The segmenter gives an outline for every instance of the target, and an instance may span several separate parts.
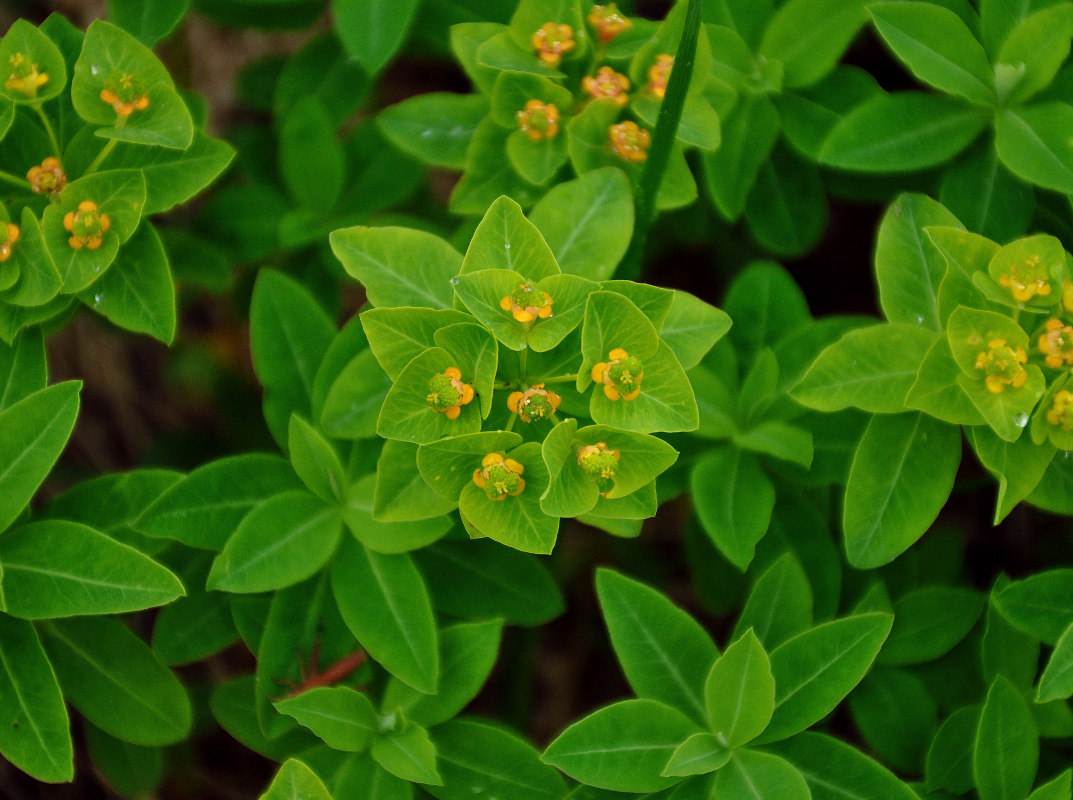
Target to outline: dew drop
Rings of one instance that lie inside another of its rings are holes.
[[[917,316],[916,314],[916,319],[918,324],[923,323],[924,319],[923,316],[918,314]]]
[[[450,281],[451,285],[455,286],[459,285],[460,281],[457,277],[454,277],[450,279]]]
[[[1028,413],[1022,412],[1016,415],[1013,419],[1014,424],[1018,427],[1023,428],[1028,424],[1029,418]]]
[[[98,293],[94,295],[94,306],[96,306],[100,304],[102,300],[102,294]]]
[[[527,344],[523,343],[522,343],[519,348],[519,351],[523,351],[527,349]]]
[[[426,140],[431,139],[434,135],[434,131],[430,130],[425,130],[420,133],[420,138]]]
[[[98,273],[101,271],[101,264],[97,264],[93,266],[93,272]]]
[[[99,67],[96,65],[91,65],[90,70],[92,75],[96,76],[99,72]]]
[[[508,242],[504,244],[504,248],[508,250],[511,248],[511,244]]]
[[[1069,450],[1063,452],[1063,458],[1068,461],[1071,457],[1071,451],[1067,451]]]

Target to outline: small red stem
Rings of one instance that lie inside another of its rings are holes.
[[[287,696],[293,698],[310,689],[334,685],[348,677],[364,663],[367,657],[366,653],[362,649],[348,655],[331,665],[321,672],[317,672],[315,660],[311,664],[310,674],[304,678],[299,685],[295,686]]]

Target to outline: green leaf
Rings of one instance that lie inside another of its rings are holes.
[[[562,271],[597,281],[611,279],[631,240],[634,221],[634,208],[629,180],[621,170],[609,166],[588,172],[573,180],[557,184],[538,201],[530,213],[530,220],[538,228]]]
[[[117,325],[130,331],[146,333],[167,344],[174,340],[176,323],[176,296],[168,260],[158,233],[148,222],[143,222],[120,251],[115,262],[104,275],[78,296],[85,304]]]
[[[827,715],[862,679],[871,666],[891,628],[893,616],[885,613],[866,613],[837,620],[817,626],[786,641],[770,653],[772,673],[776,681],[775,711],[768,726],[759,738],[760,742],[780,741],[804,730]]]
[[[305,491],[288,491],[270,498],[254,508],[242,520],[222,551],[215,559],[207,581],[207,589],[240,593],[250,593],[274,590],[295,584],[314,574],[330,559],[341,534],[342,523],[338,509],[327,505],[321,500]]]
[[[259,800],[332,800],[331,795],[323,783],[311,769],[300,761],[290,758],[283,765],[264,794],[260,796]]]
[[[338,503],[343,500],[347,484],[347,480],[344,469],[336,451],[323,435],[297,415],[292,415],[289,426],[288,445],[292,466],[307,488],[327,503]]]
[[[847,481],[843,517],[846,550],[850,563],[859,568],[873,568],[890,562],[920,538],[933,522],[949,496],[961,454],[960,430],[920,414],[873,417],[859,443]]]
[[[526,626],[538,625],[560,615],[564,607],[562,592],[540,560],[534,556],[504,547],[494,541],[441,541],[417,552],[414,557],[424,576],[436,609],[453,616],[469,618],[502,618],[505,622]]]
[[[1066,134],[1073,123],[1073,106],[1059,101],[1019,108],[1008,108],[1001,112],[996,119],[996,149],[1003,163],[1017,176],[1035,185],[1065,194],[1073,192],[1073,147]]]
[[[27,20],[17,19],[6,32],[0,42],[0,63],[11,65],[12,59],[22,55],[38,73],[38,79],[48,76],[40,86],[11,86],[5,85],[0,91],[0,95],[11,99],[17,104],[39,103],[59,95],[67,84],[67,72],[62,52],[44,33]]]
[[[194,125],[190,113],[176,89],[166,68],[147,47],[118,27],[102,20],[95,20],[87,29],[81,54],[75,65],[71,88],[71,98],[78,115],[91,124],[106,126],[95,133],[100,137],[127,142],[185,150],[193,141]],[[127,117],[119,116],[111,104],[100,97],[102,90],[113,90],[123,75],[132,75],[137,95],[146,95],[149,104],[146,108],[132,111]]]
[[[378,128],[393,145],[427,165],[461,169],[465,168],[468,148],[478,124],[489,112],[488,99],[480,94],[461,95],[444,92],[433,92],[414,96],[381,111],[376,120]]]
[[[369,340],[369,345],[379,363],[392,379],[396,379],[413,358],[435,345],[434,332],[449,325],[472,321],[471,317],[463,312],[450,309],[435,310],[427,308],[404,307],[400,308],[374,308],[361,313],[361,323]]]
[[[598,569],[596,575],[597,595],[616,655],[630,685],[638,697],[656,700],[674,707],[702,723],[708,718],[704,697],[705,683],[711,666],[718,657],[718,650],[710,637],[694,619],[654,589],[608,569]]]
[[[26,397],[45,388],[47,383],[47,366],[43,336],[40,329],[30,329],[17,338],[11,346],[0,344],[0,413]]]
[[[639,397],[628,400],[623,398],[613,402],[600,387],[594,387],[590,397],[589,414],[595,423],[642,433],[692,431],[699,426],[699,410],[694,392],[687,376],[670,347],[661,341],[653,357],[643,358],[644,378]],[[588,374],[579,371],[578,382],[591,375],[591,369]],[[635,353],[627,349],[632,357]]]
[[[806,406],[829,412],[853,406],[877,414],[890,414],[905,410],[904,400],[916,380],[920,364],[936,338],[936,333],[917,324],[889,323],[852,330],[822,352],[792,392],[793,398]]]
[[[403,731],[377,737],[372,744],[372,756],[383,768],[397,777],[411,782],[432,785],[442,785],[442,779],[436,767],[437,757],[436,749],[424,728],[410,723]]]
[[[696,734],[690,737],[677,748],[671,756],[661,774],[666,777],[681,777],[693,775],[707,774],[716,770],[723,766],[730,760],[732,753],[721,744],[717,735],[705,732]]]
[[[1043,703],[1057,699],[1067,699],[1073,695],[1073,622],[1066,629],[1058,640],[1041,675],[1035,698],[1035,703]]]
[[[675,290],[667,317],[659,331],[661,339],[670,346],[684,369],[690,369],[698,364],[705,354],[731,329],[731,319],[725,312],[684,291]]]
[[[86,747],[95,769],[113,791],[125,797],[148,796],[159,790],[165,768],[163,748],[145,747],[124,742],[85,722],[83,726]]]
[[[998,53],[995,75],[1001,75],[1001,67],[1013,68],[1016,79],[1003,99],[1009,105],[1021,103],[1052,83],[1058,70],[1069,55],[1070,40],[1073,35],[1073,10],[1061,3],[1049,8],[1039,10],[1023,19],[1009,34]]]
[[[29,207],[22,209],[21,219],[20,238],[8,261],[17,272],[17,280],[3,295],[4,300],[16,305],[38,306],[53,300],[61,289],[63,280],[45,242],[42,226]]]
[[[922,772],[928,747],[936,730],[938,713],[937,705],[923,680],[909,671],[878,667],[866,676],[849,697],[849,710],[870,749],[890,765],[904,773],[917,774]]]
[[[280,493],[301,488],[301,484],[288,462],[276,455],[250,453],[220,459],[199,467],[159,496],[134,523],[134,528],[144,535],[174,539],[188,546],[221,551],[244,517],[264,501]]]
[[[417,457],[417,465],[424,480],[444,499],[455,501],[466,485],[471,484],[474,470],[479,467],[484,456],[493,452],[502,453],[519,445],[523,439],[518,433],[501,431],[488,431],[454,437],[420,447]]]
[[[365,694],[348,687],[339,686],[313,688],[293,697],[273,703],[277,710],[294,718],[302,725],[309,729],[333,749],[348,752],[363,752],[369,748],[378,728],[378,715],[372,703]]]
[[[940,420],[957,425],[983,425],[985,420],[959,383],[961,372],[953,358],[947,337],[939,336],[922,360],[916,381],[905,398],[906,407],[924,412]]]
[[[795,766],[804,778],[812,794],[812,800],[918,800],[918,795],[907,785],[882,766],[846,743],[825,734],[806,732],[774,745],[769,749]]]
[[[702,154],[704,177],[708,191],[721,214],[728,220],[736,220],[745,210],[747,199],[761,169],[766,162],[779,136],[780,115],[768,97],[746,94],[722,124],[722,144],[714,152]]]
[[[792,764],[778,756],[753,750],[742,750],[734,753],[727,765],[720,769],[716,776],[713,791],[713,796],[742,798],[746,800],[773,800],[784,798],[788,800],[810,800],[811,794],[803,777]]]
[[[1073,575],[1073,569],[1053,569],[1034,574],[1027,578],[1012,583],[996,595],[993,601],[997,610],[1013,625],[1052,646],[1056,645],[1066,629],[1073,621],[1073,595],[1069,591]]]
[[[239,639],[231,611],[231,598],[223,594],[203,591],[191,588],[186,596],[162,608],[155,618],[153,627],[152,646],[155,656],[165,665],[172,666],[202,661],[214,655]],[[199,570],[198,578],[203,582],[205,573]]]
[[[999,479],[999,489],[993,521],[996,525],[1004,519],[1015,506],[1029,495],[1039,483],[1055,454],[1054,447],[1048,444],[1038,445],[1028,436],[1022,436],[1012,443],[1003,440],[984,425],[970,430],[970,441],[981,463]]]
[[[1029,800],[1068,800],[1073,794],[1073,771],[1067,769],[1053,780],[1039,787],[1029,796]]]
[[[779,59],[785,66],[785,85],[792,88],[811,85],[825,76],[836,64],[858,31],[867,20],[866,4],[860,0],[790,0],[776,12],[767,25],[758,52],[762,57]]]
[[[190,701],[182,684],[172,672],[158,662],[147,645],[118,620],[106,617],[89,616],[75,620],[55,620],[45,627],[45,645],[65,696],[78,711],[97,727],[121,740],[144,746],[159,746],[175,743],[186,737],[190,731],[192,715]]]
[[[44,619],[89,614],[120,613],[163,605],[186,593],[174,574],[138,551],[84,525],[60,520],[43,520],[13,528],[0,538],[0,600],[6,613],[26,619]]]
[[[69,381],[34,392],[0,413],[0,430],[5,431],[0,441],[0,531],[8,527],[31,500],[39,486],[45,479],[66,445],[78,413],[81,381]]]
[[[901,666],[931,661],[945,654],[964,638],[974,626],[983,611],[983,599],[977,592],[951,587],[934,586],[913,589],[894,602],[895,623],[876,663]]]
[[[759,349],[767,345],[775,345],[784,337],[807,324],[811,317],[805,297],[795,280],[784,268],[774,262],[756,261],[751,263],[735,277],[728,290],[723,305],[724,310],[737,323],[730,330],[728,337],[745,360],[751,360]]]
[[[469,148],[465,173],[450,195],[449,210],[457,214],[482,215],[499,196],[508,195],[524,206],[530,206],[540,194],[540,188],[525,181],[515,172],[508,159],[503,157],[509,133],[489,117],[478,125]]]
[[[144,45],[151,47],[158,41],[168,36],[185,15],[190,4],[190,0],[179,0],[179,2],[169,2],[165,0],[108,0],[106,5],[109,17],[114,23],[135,36]]]
[[[752,630],[760,643],[770,650],[797,634],[809,629],[812,625],[813,598],[808,578],[797,557],[791,552],[786,552],[760,574],[750,591],[730,638],[737,640],[747,631]]]
[[[973,788],[972,759],[973,747],[980,716],[980,706],[968,706],[954,711],[943,723],[935,735],[927,753],[925,771],[928,791],[945,790],[957,794],[963,794]]]
[[[767,531],[775,501],[775,489],[756,456],[735,447],[721,446],[712,449],[697,461],[691,474],[690,483],[696,511],[705,532],[723,555],[740,570],[744,571],[752,561],[756,544],[761,540]]]
[[[585,784],[614,791],[635,792],[655,792],[673,785],[681,779],[661,777],[662,769],[682,741],[699,731],[696,724],[674,708],[651,699],[638,699],[617,702],[596,711],[569,726],[545,750],[542,760],[557,767],[571,777]]]
[[[471,240],[461,267],[461,273],[469,273],[487,269],[501,269],[512,270],[533,281],[558,274],[560,270],[550,249],[536,226],[525,217],[520,206],[508,197],[503,196],[496,200],[486,211]]]
[[[457,500],[441,498],[426,482],[421,475],[417,463],[418,446],[395,440],[388,440],[384,444],[377,466],[375,489],[371,508],[373,519],[385,522],[410,522],[445,515],[457,505]]]
[[[443,507],[446,503],[429,488],[425,486],[431,505],[416,510],[409,515],[422,514],[422,519],[414,521],[382,521],[375,519],[373,514],[377,477],[370,473],[351,485],[343,512],[343,518],[350,531],[364,546],[378,553],[395,554],[417,550],[443,537],[451,528],[453,521],[447,514],[455,504],[431,517],[427,513],[429,508]],[[416,481],[424,483],[416,469],[416,462],[410,461]]]
[[[774,149],[769,160],[761,166],[757,179],[746,201],[745,221],[753,238],[771,253],[782,256],[801,255],[811,250],[819,241],[824,232],[828,217],[828,209],[823,182],[816,164],[804,160],[783,145]]]
[[[0,754],[18,768],[40,781],[55,783],[72,781],[74,773],[72,745],[67,711],[52,667],[31,624],[5,615],[0,615],[0,712],[6,722],[0,729]]]
[[[402,780],[384,769],[370,756],[363,754],[350,757],[336,773],[332,783],[332,791],[337,798],[365,795],[370,800],[410,800],[413,796],[413,788],[410,783]]]
[[[992,586],[990,599],[986,611],[986,621],[980,646],[982,674],[986,684],[999,674],[1005,675],[1018,688],[1027,691],[1035,681],[1038,669],[1041,646],[1038,640],[1010,624],[997,609],[995,598],[1011,582],[1003,575]]]
[[[925,231],[929,240],[936,246],[946,259],[947,269],[939,287],[939,319],[945,322],[959,305],[987,309],[994,307],[982,294],[972,281],[974,273],[981,270],[986,272],[988,263],[999,249],[998,245],[990,240],[976,234],[948,227],[928,227]]]
[[[904,91],[891,94],[880,94],[858,106],[837,123],[825,141],[819,155],[821,163],[828,166],[863,172],[900,172],[918,170],[946,162],[967,147],[987,125],[990,118],[984,109],[967,107],[959,101],[923,92]]]
[[[322,214],[328,212],[335,204],[341,194],[346,176],[346,155],[341,143],[337,138],[333,122],[318,100],[310,95],[296,101],[279,123],[278,159],[280,175],[290,195],[297,205],[311,209]]]
[[[456,800],[468,792],[470,796],[501,797],[515,796],[535,800],[560,800],[566,792],[566,785],[555,769],[541,762],[539,753],[524,739],[497,727],[475,720],[457,719],[435,727],[432,733],[437,752],[439,770],[443,777],[443,788],[428,787],[427,791],[440,800]]]
[[[385,398],[377,423],[377,432],[381,437],[421,444],[428,444],[445,437],[454,437],[478,432],[482,426],[480,404],[472,402],[460,406],[460,415],[451,420],[446,413],[438,413],[429,405],[429,380],[453,367],[460,370],[463,383],[477,389],[477,377],[469,366],[441,347],[432,347],[415,357],[400,374]]]
[[[513,130],[506,139],[506,153],[510,164],[522,179],[533,184],[540,185],[547,184],[566,163],[569,158],[566,139],[559,135],[538,141],[533,140],[520,130]]]
[[[711,726],[723,748],[733,749],[747,743],[761,734],[771,719],[775,706],[775,684],[768,655],[754,632],[750,629],[732,644],[714,664],[707,678],[704,689],[705,702]]]
[[[461,623],[442,629],[439,637],[441,674],[440,683],[441,691],[435,695],[423,694],[394,677],[390,679],[384,691],[381,707],[388,712],[400,711],[407,720],[428,727],[436,726],[452,718],[478,694],[492,670],[497,659],[503,625],[498,619],[483,622]]]
[[[1030,186],[1014,176],[1004,167],[992,142],[984,140],[968,150],[946,169],[939,191],[939,198],[968,228],[996,241],[1010,241],[1025,234],[1032,220],[1036,205],[1034,192]]]
[[[354,58],[371,74],[379,72],[391,59],[404,42],[419,4],[417,0],[404,0],[400,3],[393,0],[332,0],[331,7],[335,22],[334,29],[349,54]]]
[[[331,565],[332,589],[344,621],[365,650],[390,673],[419,691],[432,694],[437,691],[440,672],[437,631],[425,584],[408,555],[384,555],[369,551],[353,539],[345,539]]]
[[[786,461],[800,466],[804,469],[810,468],[814,453],[812,434],[808,431],[798,427],[773,420],[764,420],[742,433],[735,434],[732,438],[733,443],[740,448]]]
[[[922,81],[942,91],[962,97],[977,105],[990,106],[996,102],[993,76],[989,60],[982,46],[962,20],[952,11],[930,3],[912,2],[879,4],[869,9],[878,32],[902,62]]]
[[[875,266],[881,306],[886,317],[891,322],[921,325],[941,331],[938,303],[939,286],[947,270],[946,260],[923,231],[928,226],[960,227],[959,220],[943,206],[924,195],[904,194],[899,196],[886,212],[879,227],[875,258]]]
[[[331,232],[330,241],[333,251],[348,273],[363,284],[370,302],[377,306],[418,306],[434,308],[450,308],[454,297],[450,280],[461,271],[462,257],[446,242],[433,234],[418,230],[395,227],[354,227]]]
[[[788,143],[797,151],[815,162],[825,140],[830,131],[846,113],[882,91],[879,85],[871,74],[858,67],[843,64],[836,67],[827,77],[808,89],[783,93],[774,97],[781,119],[782,129]]]
[[[335,334],[335,326],[307,289],[282,273],[271,270],[260,270],[250,303],[250,336],[254,370],[265,389],[263,402],[266,420],[277,442],[286,443],[288,423],[293,412],[307,418],[311,416],[313,385],[317,369]]]
[[[1034,782],[1039,758],[1039,743],[1037,729],[1027,702],[1007,678],[1001,675],[996,677],[989,690],[981,714],[973,752],[973,775],[980,800],[1010,800],[1027,797]]]

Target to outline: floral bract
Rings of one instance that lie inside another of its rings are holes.
[[[475,393],[471,385],[461,382],[461,372],[455,367],[449,367],[442,373],[434,375],[429,379],[427,400],[431,409],[436,413],[444,413],[448,419],[457,419],[461,412],[461,406],[468,404],[474,399]]]
[[[508,496],[515,496],[521,493],[525,487],[525,481],[521,476],[524,471],[524,466],[515,460],[507,458],[499,453],[489,453],[482,459],[482,467],[476,470],[473,475],[473,481],[491,501],[502,501]]]
[[[1073,405],[1073,392],[1066,390],[1060,390],[1054,396],[1051,408],[1046,411],[1046,420],[1052,425],[1058,427],[1067,432],[1073,430],[1073,416],[1070,412]]]
[[[577,456],[578,463],[584,472],[593,479],[602,495],[606,496],[614,486],[614,478],[620,458],[619,450],[609,448],[606,443],[602,441],[592,445],[585,445],[578,451]]]
[[[619,35],[632,29],[633,25],[632,21],[620,12],[614,2],[606,5],[596,5],[586,19],[593,27],[601,43],[609,43]]]
[[[553,391],[545,389],[543,383],[539,383],[530,387],[523,392],[514,392],[507,399],[508,408],[514,413],[518,415],[522,422],[526,423],[547,418],[556,412],[561,402],[561,397]]]
[[[37,194],[46,194],[51,197],[59,194],[67,184],[67,177],[63,170],[60,160],[55,157],[46,157],[39,166],[31,167],[26,176],[31,185],[32,191]]]
[[[559,132],[560,111],[553,103],[546,103],[537,99],[532,99],[527,102],[524,108],[515,113],[519,129],[532,141],[538,141],[555,138]]]
[[[626,75],[614,71],[611,67],[603,66],[598,69],[595,76],[585,76],[582,80],[582,89],[594,99],[613,99],[621,106],[625,106],[629,100],[628,92],[631,86],[629,79]]]
[[[592,368],[591,375],[593,381],[603,385],[604,394],[609,400],[616,401],[620,399],[631,400],[639,396],[643,370],[642,362],[638,358],[629,356],[625,350],[617,348],[610,351],[608,361],[598,363]]]
[[[1008,386],[1018,388],[1026,382],[1028,375],[1023,365],[1027,362],[1027,355],[1022,347],[1010,347],[1004,339],[996,339],[988,342],[988,351],[978,353],[974,368],[984,371],[987,389],[993,393],[1001,393]]]
[[[18,241],[20,234],[20,230],[17,225],[10,223],[0,224],[0,262],[6,261],[11,257],[13,245]]]
[[[131,116],[132,112],[146,109],[149,105],[149,98],[141,83],[132,74],[116,71],[106,80],[105,88],[100,91],[100,99],[112,106],[118,116],[123,117]]]
[[[562,62],[562,57],[575,49],[576,45],[573,34],[573,29],[570,25],[548,22],[543,25],[533,34],[532,45],[542,63],[549,67],[556,67]]]
[[[515,320],[522,323],[530,323],[538,319],[546,319],[552,316],[553,298],[546,292],[538,292],[531,283],[526,282],[522,284],[509,295],[503,297],[500,302],[500,307],[505,311],[510,311]]]
[[[103,240],[103,234],[109,230],[111,224],[108,215],[100,212],[96,203],[92,201],[87,200],[81,202],[76,211],[68,212],[64,217],[63,222],[65,229],[71,233],[68,242],[72,248],[79,250],[83,248],[94,250],[100,247]]]
[[[651,135],[648,130],[640,128],[634,121],[626,121],[609,126],[609,141],[612,152],[628,162],[639,163],[646,160],[648,149],[651,143]]]
[[[1073,365],[1073,326],[1067,325],[1057,318],[1051,318],[1045,325],[1045,333],[1038,338],[1038,348],[1044,355],[1047,366],[1054,368]]]
[[[1051,294],[1050,273],[1046,266],[1042,264],[1039,256],[1031,256],[1026,260],[1013,264],[1006,273],[999,276],[998,283],[1002,286],[1009,289],[1015,301],[1020,302],[1026,302],[1037,296],[1045,297]]]
[[[49,81],[48,73],[40,72],[38,64],[32,62],[23,52],[18,52],[9,57],[9,73],[5,83],[5,89],[20,92],[31,98],[36,96],[38,89]]]

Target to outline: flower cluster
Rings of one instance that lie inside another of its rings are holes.
[[[119,71],[115,71],[107,80],[99,95],[101,100],[111,105],[118,116],[123,117],[128,117],[135,111],[140,111],[148,108],[150,101],[147,93],[139,81],[131,74]]]
[[[0,262],[8,261],[12,254],[13,246],[18,240],[20,236],[20,230],[17,225],[10,223],[0,223]]]
[[[1007,386],[1018,388],[1024,385],[1029,375],[1023,366],[1027,361],[1027,354],[1023,348],[1009,346],[1004,338],[988,341],[988,350],[979,352],[975,362],[975,368],[984,372],[987,389],[993,393],[1002,393]]]
[[[609,448],[606,442],[600,441],[593,445],[586,445],[580,448],[577,453],[577,461],[581,468],[596,484],[601,494],[605,496],[614,487],[614,478],[620,458],[620,450]]]
[[[620,12],[614,2],[606,5],[596,5],[587,17],[588,22],[592,25],[600,42],[604,44],[609,43],[621,34],[633,29],[633,24],[631,20]]]
[[[582,80],[582,88],[592,99],[612,99],[620,106],[625,106],[629,100],[628,93],[631,85],[629,79],[626,75],[617,72],[609,66],[602,66],[597,71],[595,76],[585,76]]]
[[[544,382],[532,385],[523,392],[514,392],[509,395],[507,402],[508,408],[514,413],[518,415],[521,421],[527,423],[548,418],[555,414],[561,402],[561,397],[553,391],[546,390]]]
[[[655,62],[649,69],[647,74],[649,81],[646,87],[646,91],[661,100],[665,97],[667,85],[674,65],[674,56],[667,54],[659,54]]]
[[[1058,368],[1065,366],[1073,366],[1073,326],[1068,325],[1056,318],[1050,318],[1045,325],[1045,333],[1039,336],[1038,343],[1038,348],[1045,357],[1045,362],[1049,367]]]
[[[473,481],[491,501],[502,501],[508,496],[515,496],[521,493],[525,487],[525,481],[521,476],[524,471],[524,466],[515,460],[506,457],[499,453],[492,452],[486,455],[482,461],[482,467],[473,472]]]
[[[1051,408],[1046,411],[1046,420],[1052,425],[1060,428],[1064,431],[1073,431],[1073,396],[1073,392],[1066,390],[1060,390],[1054,396]]]
[[[643,371],[642,362],[638,358],[629,356],[625,349],[617,348],[610,351],[608,361],[597,363],[591,370],[592,381],[602,385],[605,396],[610,400],[632,400],[639,396]]]
[[[551,103],[545,103],[538,99],[531,99],[526,104],[524,108],[515,113],[519,129],[532,141],[540,141],[556,137],[560,129],[560,113],[557,107]]]
[[[474,398],[475,392],[471,385],[462,382],[462,376],[460,370],[453,366],[448,368],[442,373],[434,374],[427,383],[428,392],[426,399],[433,412],[445,414],[448,419],[457,419],[461,412],[461,406],[469,404]]]
[[[26,176],[31,185],[32,191],[36,194],[45,194],[51,197],[58,195],[66,187],[67,177],[58,158],[54,157],[46,157],[39,166],[31,167]]]
[[[651,135],[648,130],[640,128],[634,121],[624,121],[611,126],[609,130],[609,142],[612,151],[621,158],[632,163],[639,163],[647,160],[647,152],[651,142]]]
[[[548,22],[543,25],[533,34],[531,43],[541,62],[548,67],[556,67],[562,62],[562,57],[575,49],[576,45],[573,28],[567,24]]]
[[[69,245],[76,250],[86,249],[95,250],[99,248],[103,241],[103,236],[109,229],[111,224],[108,215],[100,212],[96,203],[89,200],[80,202],[76,211],[67,212],[63,219],[64,228],[71,234],[68,240]]]
[[[1011,266],[1007,272],[999,276],[998,283],[1002,286],[1009,289],[1014,300],[1021,303],[1031,301],[1035,296],[1044,297],[1050,295],[1052,290],[1049,271],[1038,256],[1034,255]]]
[[[516,321],[526,324],[531,323],[538,319],[546,319],[552,316],[553,298],[546,292],[537,292],[531,283],[526,282],[501,299],[500,306],[504,311],[509,311]]]
[[[9,59],[8,77],[5,82],[5,89],[9,91],[17,91],[31,98],[35,97],[39,88],[49,81],[48,73],[40,72],[38,64],[33,62],[22,52],[15,52]]]

